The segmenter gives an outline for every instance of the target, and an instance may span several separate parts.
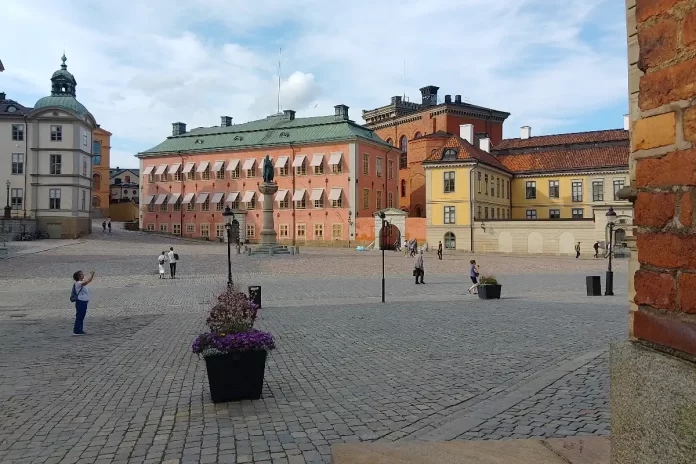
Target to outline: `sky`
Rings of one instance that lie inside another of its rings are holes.
[[[153,147],[171,134],[171,122],[184,121],[189,129],[219,125],[221,115],[231,116],[236,124],[262,118],[277,112],[278,66],[280,60],[281,109],[297,110],[297,117],[333,114],[335,104],[348,104],[350,118],[362,125],[362,110],[388,105],[392,95],[404,95],[414,102],[420,102],[419,88],[428,85],[440,86],[439,96],[460,94],[466,102],[512,113],[504,125],[504,137],[519,137],[520,125],[532,126],[532,135],[623,128],[623,115],[628,113],[626,32],[624,4],[615,0],[354,0],[345,3],[323,0],[120,0],[116,2],[24,0],[3,3],[3,27],[0,33],[0,57],[6,69],[0,76],[0,90],[27,107],[50,93],[50,79],[65,49],[68,69],[77,79],[77,99],[88,108],[102,128],[112,132],[111,167],[137,167],[136,153]]]

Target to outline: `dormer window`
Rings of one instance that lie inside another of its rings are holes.
[[[445,161],[452,161],[456,160],[458,155],[458,151],[457,150],[452,148],[449,148],[444,150],[442,160]]]

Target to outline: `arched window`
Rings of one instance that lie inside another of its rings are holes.
[[[99,173],[94,173],[93,176],[93,189],[96,190],[100,190],[101,188],[101,177]]]
[[[625,241],[625,238],[626,234],[624,229],[616,229],[614,233],[614,243],[620,245]]]
[[[444,247],[447,249],[456,249],[456,239],[455,235],[451,232],[447,232],[444,237]]]
[[[408,149],[408,140],[405,135],[400,138],[399,147],[402,153],[400,157],[400,169],[408,169],[408,159],[407,155]]]
[[[388,144],[393,146],[393,140],[390,138],[389,137],[386,141],[387,144],[388,142]]]
[[[422,210],[420,206],[416,206],[415,211],[415,217],[422,217]]]
[[[401,180],[401,198],[406,197],[406,182],[405,180]]]
[[[95,208],[100,208],[101,204],[101,200],[100,197],[96,196],[95,195],[92,199],[92,207]]]
[[[416,132],[414,136],[414,139],[417,139],[422,138],[422,134],[420,132]]]

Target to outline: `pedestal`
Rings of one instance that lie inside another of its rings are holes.
[[[265,182],[259,185],[259,192],[264,195],[262,207],[262,229],[260,234],[261,238],[260,245],[254,249],[254,253],[265,254],[272,256],[276,254],[288,254],[289,250],[284,246],[278,245],[277,240],[277,234],[274,225],[274,195],[278,190],[278,186],[275,182],[267,183]]]

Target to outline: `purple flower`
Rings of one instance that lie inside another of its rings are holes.
[[[214,350],[214,352],[225,353],[264,350],[271,350],[275,348],[275,343],[272,334],[254,329],[248,332],[237,333],[233,334],[220,334],[212,332],[201,334],[194,342],[192,346],[193,353],[200,354],[207,350]]]

